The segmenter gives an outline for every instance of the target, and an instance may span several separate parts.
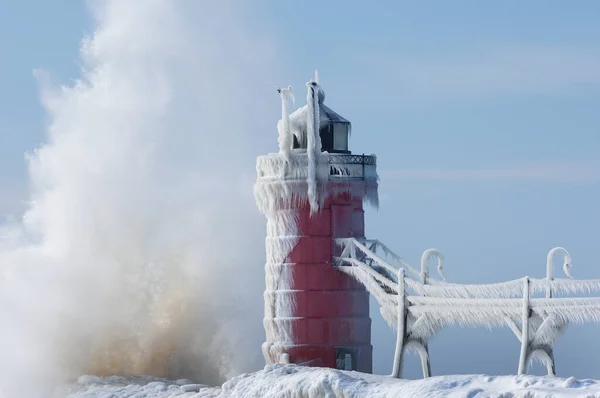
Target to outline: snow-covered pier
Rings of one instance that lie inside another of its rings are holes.
[[[526,374],[531,360],[539,360],[547,369],[548,375],[555,375],[553,346],[569,323],[588,323],[600,321],[600,297],[563,297],[570,295],[600,292],[600,279],[584,280],[571,279],[571,257],[565,249],[558,247],[551,250],[547,258],[547,275],[545,279],[522,278],[517,280],[493,284],[459,284],[446,282],[443,271],[444,263],[443,258],[437,249],[428,249],[422,256],[421,269],[417,270],[378,241],[349,238],[335,241],[342,247],[342,254],[335,258],[338,270],[351,275],[361,282],[381,305],[381,313],[390,326],[397,330],[397,342],[392,376],[401,377],[404,354],[406,350],[416,351],[421,359],[424,378],[432,375],[427,342],[441,329],[450,325],[493,327],[508,326],[522,344],[518,364],[518,374]],[[561,252],[564,257],[563,269],[568,278],[555,279],[553,269],[554,256]],[[430,279],[428,263],[432,257],[438,258],[438,271],[442,280]]]

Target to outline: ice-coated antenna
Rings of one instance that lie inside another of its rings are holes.
[[[315,69],[314,77],[314,81],[318,84],[320,83],[319,78],[319,74],[318,69]]]

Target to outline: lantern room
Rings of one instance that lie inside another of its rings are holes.
[[[338,153],[344,153],[349,154],[348,146],[349,136],[351,129],[351,123],[321,102],[319,103],[320,111],[320,115],[324,115],[325,118],[321,117],[320,136],[322,145],[321,152]]]
[[[349,154],[351,153],[348,148],[349,137],[351,130],[351,124],[352,123],[324,104],[325,94],[318,84],[313,83],[309,85],[309,90],[318,90],[319,124],[319,132],[321,143],[321,152]],[[306,137],[306,131],[303,131],[298,134],[294,134],[292,149],[306,149],[306,140],[301,138]],[[290,115],[290,119],[294,120],[301,117],[305,119],[306,105]]]

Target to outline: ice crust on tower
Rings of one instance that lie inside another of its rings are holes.
[[[325,95],[316,78],[307,83],[307,104],[296,110],[290,109],[294,101],[291,87],[279,90],[282,102],[282,116],[277,125],[278,131],[279,152],[257,157],[257,178],[254,189],[257,207],[267,220],[265,279],[265,312],[264,325],[268,339],[263,345],[263,353],[268,364],[280,362],[282,354],[286,352],[285,347],[294,344],[291,325],[295,312],[294,304],[289,295],[276,293],[289,290],[292,282],[287,258],[298,242],[298,209],[309,207],[311,216],[316,214],[328,198],[344,195],[360,199],[376,207],[378,203],[377,185],[378,181],[374,155],[370,156],[371,164],[349,164],[340,160],[340,155],[321,152],[320,126],[327,121],[327,115],[319,110],[325,108],[327,112],[334,112],[323,106]]]

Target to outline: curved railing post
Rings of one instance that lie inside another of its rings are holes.
[[[552,294],[551,281],[554,280],[554,257],[557,252],[562,252],[564,256],[563,270],[568,278],[573,279],[570,272],[571,264],[571,259],[570,255],[568,251],[562,247],[555,247],[549,251],[547,256],[546,273],[547,273],[546,278],[548,282],[548,286],[546,289],[546,298],[552,298]]]
[[[426,284],[428,283],[429,273],[429,262],[431,258],[435,257],[438,261],[438,265],[437,269],[440,276],[445,282],[446,279],[444,273],[444,259],[440,251],[434,248],[431,248],[424,251],[421,258],[421,270],[420,277],[421,283]]]

